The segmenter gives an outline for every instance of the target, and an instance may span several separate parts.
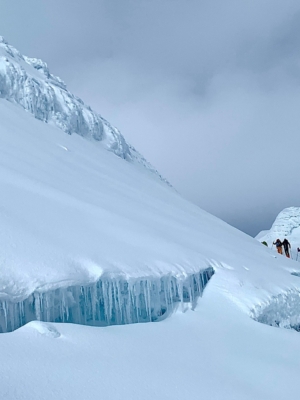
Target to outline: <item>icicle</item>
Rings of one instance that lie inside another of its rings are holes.
[[[34,296],[34,304],[35,312],[35,316],[37,320],[41,320],[41,316],[40,303],[40,297],[39,293],[35,293]]]
[[[7,302],[5,301],[4,300],[3,307],[5,319],[5,321],[6,333],[8,330],[8,325],[7,310]]]
[[[75,286],[67,288],[61,288],[43,293],[35,292],[26,299],[20,302],[0,301],[0,327],[3,332],[11,331],[34,319],[52,322],[68,322],[101,326],[113,324],[121,324],[152,321],[157,320],[163,314],[169,315],[173,310],[175,305],[181,303],[183,310],[185,302],[190,302],[193,309],[204,287],[213,274],[213,269],[209,268],[196,274],[188,276],[185,280],[175,278],[169,275],[161,278],[150,278],[132,281],[113,279],[100,280],[94,284],[83,286]],[[289,308],[293,309],[300,301],[299,296],[289,300]]]

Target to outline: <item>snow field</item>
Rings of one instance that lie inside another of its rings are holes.
[[[267,307],[274,296],[300,290],[300,279],[290,274],[297,270],[297,264],[283,258],[274,259],[274,253],[258,242],[198,208],[185,200],[159,178],[146,169],[128,163],[78,135],[69,136],[56,128],[40,122],[17,106],[0,99],[0,182],[3,194],[0,199],[0,214],[1,222],[0,239],[1,245],[0,260],[1,266],[0,299],[8,304],[23,302],[35,293],[43,294],[72,287],[91,286],[102,278],[129,282],[152,281],[169,275],[180,284],[189,277],[211,267],[216,272],[211,281],[212,289],[228,298],[249,316],[256,307]],[[21,307],[15,320],[20,320]],[[21,324],[13,322],[14,327]],[[61,311],[59,318],[63,320]]]
[[[137,324],[99,328],[68,324],[49,324],[33,322],[12,333],[0,335],[1,352],[0,375],[0,397],[10,400],[86,399],[95,400],[101,398],[113,400],[165,400],[184,399],[239,400],[281,400],[287,398],[297,398],[300,361],[299,357],[300,345],[299,334],[295,331],[273,328],[250,319],[221,294],[217,295],[211,291],[211,281],[195,312],[177,313],[161,322],[149,324]]]
[[[52,124],[69,134],[77,134],[88,139],[96,141],[100,147],[104,148],[112,152],[116,155],[128,161],[139,165],[159,175],[150,163],[129,144],[125,140],[121,133],[107,121],[89,107],[84,104],[82,100],[75,96],[67,90],[65,83],[59,78],[51,74],[46,63],[39,59],[24,56],[16,49],[6,42],[4,38],[0,35],[0,97],[19,105],[39,120]]]
[[[152,173],[148,163],[129,146],[133,163],[126,162],[126,147],[115,129],[110,133],[108,124],[95,133],[93,113],[78,99],[66,92],[63,82],[51,75],[42,61],[23,57],[0,38],[0,83],[5,97],[19,105],[0,99],[0,273],[0,323],[2,332],[11,331],[33,319],[63,322],[58,324],[34,321],[13,332],[0,335],[1,360],[0,367],[0,399],[11,400],[89,399],[130,400],[206,399],[217,400],[281,400],[298,396],[300,337],[293,329],[276,329],[268,325],[299,329],[299,264],[284,257],[274,257],[274,252],[183,199],[157,175]],[[104,140],[87,140],[78,135],[67,135],[56,126],[70,133],[75,126],[87,137]],[[155,320],[160,323],[102,326]],[[116,152],[121,158],[106,151],[105,146]],[[50,124],[35,120],[24,108],[38,118]],[[64,322],[97,325],[89,327]],[[206,283],[204,295],[198,302]]]

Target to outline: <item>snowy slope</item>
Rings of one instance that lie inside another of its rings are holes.
[[[0,104],[0,182],[3,194],[0,199],[1,228],[0,233],[1,248],[0,259],[1,265],[0,298],[2,302],[2,319],[18,313],[19,322],[26,322],[24,307],[36,307],[36,318],[40,318],[40,307],[51,309],[55,302],[61,311],[59,320],[68,320],[78,292],[83,284],[87,290],[84,301],[92,309],[93,319],[96,312],[98,289],[93,285],[100,280],[107,289],[107,305],[105,312],[114,315],[121,304],[115,301],[116,293],[124,291],[118,284],[130,285],[126,296],[141,296],[137,292],[142,286],[146,312],[154,307],[149,298],[153,292],[158,292],[155,301],[161,296],[174,292],[172,278],[176,279],[177,297],[184,296],[183,282],[192,279],[185,287],[188,291],[194,289],[192,282],[201,271],[212,267],[216,272],[210,283],[214,291],[222,293],[249,315],[257,318],[270,303],[274,297],[291,292],[297,295],[300,285],[300,279],[290,274],[296,268],[291,260],[275,259],[273,253],[258,242],[198,208],[181,197],[171,188],[146,169],[137,168],[78,135],[67,136],[61,130],[37,120],[17,106],[1,99]],[[285,325],[290,313],[296,314],[296,309],[283,310],[282,319]],[[268,318],[275,323],[273,310]],[[38,293],[50,293],[48,297],[40,297]],[[56,298],[55,289],[63,289]],[[166,303],[172,307],[172,300],[166,299]],[[19,325],[13,321],[10,330]]]
[[[213,399],[218,400],[280,400],[298,396],[300,335],[293,329],[277,329],[268,325],[300,329],[300,278],[290,274],[298,269],[297,263],[284,257],[274,258],[274,252],[185,200],[149,170],[124,161],[92,140],[88,141],[79,135],[67,135],[55,126],[37,120],[20,106],[0,98],[0,219],[1,223],[0,236],[0,323],[2,331],[11,330],[28,321],[28,316],[49,320],[60,320],[52,311],[59,309],[66,321],[77,321],[75,311],[86,316],[88,309],[93,318],[101,301],[93,296],[98,294],[96,284],[101,281],[107,290],[106,314],[117,315],[121,296],[125,302],[131,296],[145,300],[144,311],[160,306],[163,296],[165,306],[175,305],[160,323],[100,327],[32,322],[11,333],[0,335],[1,360],[0,367],[0,398],[8,400],[98,399],[123,400]],[[205,288],[203,298],[191,298],[197,284],[196,277],[209,268],[213,268],[215,272]],[[181,291],[181,308],[168,295],[174,282]],[[93,325],[92,319],[81,322]],[[80,301],[75,297],[77,292],[81,293]]]
[[[62,82],[47,72],[47,67],[40,61],[23,57],[1,40],[0,83],[1,93],[0,106],[0,271],[0,331],[5,332],[27,324],[12,333],[0,334],[1,361],[0,366],[0,398],[8,400],[98,399],[123,400],[209,399],[226,400],[260,400],[294,398],[298,395],[300,336],[295,330],[300,330],[300,277],[291,274],[299,271],[299,263],[276,255],[274,251],[195,206],[181,197],[148,168],[139,168],[139,163],[123,161],[130,158],[120,143],[106,128],[97,136],[87,122],[94,118],[80,101],[66,92]],[[277,222],[272,234],[294,237],[298,228],[297,209],[289,209]],[[33,319],[74,322],[92,325],[104,325],[102,315],[107,325],[161,320],[157,323],[101,327],[85,327],[80,325],[27,322]],[[72,127],[74,107],[88,128],[77,135],[66,135],[67,127]],[[58,103],[64,113],[53,112],[51,100]],[[42,95],[56,92],[52,100]],[[296,329],[277,329],[273,326]]]
[[[129,144],[125,140],[121,133],[107,121],[89,107],[84,104],[82,100],[69,92],[64,82],[59,78],[51,74],[46,63],[39,59],[24,56],[0,35],[0,97],[18,104],[41,121],[55,125],[70,135],[75,133],[87,139],[94,140],[120,157],[134,163],[142,165],[146,168],[157,174],[157,172],[148,161]]]
[[[7,400],[80,400],[84,399],[95,400],[101,399],[118,400],[194,400],[198,399],[217,400],[274,400],[297,399],[299,391],[300,347],[300,334],[294,331],[273,328],[256,322],[243,315],[221,296],[217,297],[208,290],[196,311],[176,315],[159,323],[118,326],[103,328],[97,328],[68,324],[46,324],[34,322],[12,333],[0,335],[1,356],[0,371],[0,398]]]
[[[300,247],[300,207],[288,207],[281,211],[276,218],[270,230],[259,233],[256,237],[257,240],[263,241],[265,240],[270,247],[272,244],[278,237],[281,241],[286,237],[290,242],[295,253],[297,247]]]

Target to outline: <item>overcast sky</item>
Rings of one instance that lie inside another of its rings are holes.
[[[280,210],[291,205],[300,207],[300,0],[47,0],[0,0],[0,34],[24,54],[42,59],[47,62],[52,73],[61,77],[73,93],[79,96],[113,124],[118,127],[126,138],[185,196],[201,207],[251,235],[269,227]]]

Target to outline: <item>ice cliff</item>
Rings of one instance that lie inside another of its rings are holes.
[[[36,291],[27,298],[18,302],[0,299],[0,333],[12,331],[31,321],[36,320],[51,322],[67,322],[85,325],[99,326],[158,321],[170,315],[179,304],[184,308],[184,303],[189,303],[192,309],[196,306],[198,298],[202,295],[204,288],[214,272],[211,267],[196,274],[189,275],[185,280],[180,280],[170,276],[137,280],[132,282],[119,279],[102,278],[93,284],[87,285],[70,286],[66,288],[61,288],[40,292]]]
[[[69,92],[64,82],[59,78],[50,73],[49,69],[46,63],[39,59],[35,58],[30,58],[23,55],[6,41],[1,35],[0,37],[0,97],[14,103],[17,103],[36,118],[46,123],[50,123],[55,125],[70,135],[76,133],[83,137],[97,142],[101,142],[106,148],[125,160],[143,165],[146,168],[159,175],[152,165],[124,139],[120,132],[107,121],[89,107],[79,98]]]

